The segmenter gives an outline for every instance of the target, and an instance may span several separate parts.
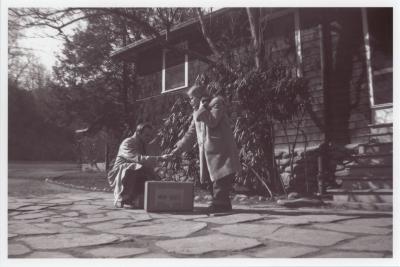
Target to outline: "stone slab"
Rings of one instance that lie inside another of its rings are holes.
[[[218,224],[232,224],[244,222],[254,221],[264,219],[262,218],[266,217],[259,214],[239,213],[236,214],[232,214],[219,216],[214,216],[206,218],[195,219],[195,221],[199,221]]]
[[[37,227],[45,229],[59,233],[79,233],[88,232],[88,230],[83,228],[74,228],[66,227],[62,225],[51,223],[39,223],[41,224],[36,224]]]
[[[31,205],[25,206],[18,208],[18,211],[35,211],[44,210],[54,205],[49,204],[47,205]]]
[[[360,219],[356,219],[343,222],[343,223],[347,224],[358,225],[368,226],[375,227],[387,227],[392,226],[393,222],[393,218],[364,218]]]
[[[131,219],[119,219],[111,221],[116,224],[124,225],[135,224],[136,226],[137,222]]]
[[[106,216],[112,218],[117,219],[115,218],[122,219],[127,219],[144,220],[148,220],[152,219],[151,216],[143,211],[144,212],[136,212],[133,210],[119,210],[117,211],[113,211],[109,212],[108,211]]]
[[[107,231],[114,234],[131,235],[145,236],[149,236],[160,237],[158,236],[176,238],[185,237],[194,233],[207,227],[206,223],[199,222],[177,221],[173,221],[170,223],[160,223],[152,225],[144,226],[128,227],[121,229],[116,229]]]
[[[8,216],[10,217],[11,216],[12,217],[18,215],[22,214],[20,213],[22,212],[14,211],[8,211]]]
[[[143,254],[139,255],[136,257],[134,258],[171,258],[173,257],[169,255],[165,253],[166,254],[160,253],[149,253],[147,254]]]
[[[20,244],[9,244],[8,247],[8,255],[11,256],[18,256],[26,254],[30,252],[31,251],[27,246]]]
[[[78,227],[82,227],[82,225],[76,222],[63,222],[62,225],[68,227],[76,228]]]
[[[209,216],[205,214],[166,214],[166,216],[174,219],[185,220],[192,220],[202,218],[206,218]]]
[[[334,223],[330,223],[326,224],[316,224],[312,226],[314,227],[338,232],[353,233],[361,233],[377,235],[384,235],[388,234],[392,232],[391,229],[384,228],[380,227],[373,227],[356,224],[346,224],[338,223],[332,224]]]
[[[178,239],[162,241],[155,242],[157,243],[155,244],[170,253],[197,255],[215,251],[238,251],[246,249],[255,247],[261,245],[261,243],[254,239],[239,237],[234,237],[226,235],[218,234],[211,234],[211,235]]]
[[[16,210],[25,206],[29,206],[31,204],[29,203],[21,203],[9,202],[8,205],[8,210]]]
[[[18,215],[13,217],[13,219],[18,220],[28,220],[41,218],[45,217],[49,217],[55,214],[54,212],[38,212],[34,213],[29,213]]]
[[[140,222],[150,221],[154,219],[149,215],[145,213],[134,213],[132,214],[124,214],[128,216],[110,216],[108,213],[104,218],[98,218],[104,220],[102,221],[111,220],[129,220],[131,223]],[[93,219],[84,219],[83,221],[86,223],[91,223],[95,222],[96,219],[95,218]]]
[[[54,252],[40,251],[36,251],[38,252],[33,252],[33,253],[27,256],[27,258],[75,258],[71,255],[66,253],[60,252]]]
[[[321,246],[330,246],[347,239],[353,238],[353,236],[346,234],[327,231],[315,230],[296,228],[285,227],[279,229],[275,232],[268,236],[266,238],[278,241],[283,242],[297,243],[302,245]]]
[[[87,218],[101,218],[106,217],[104,213],[97,213],[95,214],[89,214],[88,213]]]
[[[24,235],[33,235],[50,234],[54,234],[58,233],[58,231],[54,229],[47,229],[30,224],[26,223],[13,223],[15,224],[10,224],[8,229],[9,233],[13,234]]]
[[[380,252],[387,251],[392,251],[393,242],[392,237],[391,235],[381,236],[383,235],[377,235],[375,236],[370,236],[360,237],[356,239],[350,241],[337,247],[337,248],[345,250],[364,251]]]
[[[62,213],[63,216],[72,217],[78,217],[79,215],[79,213],[77,212],[65,212],[67,213]]]
[[[248,258],[249,256],[242,254],[235,254],[233,255],[229,255],[224,258]]]
[[[102,217],[100,218],[88,218],[79,220],[79,222],[83,224],[100,223],[113,220],[113,218],[109,217]]]
[[[296,216],[287,216],[276,219],[269,220],[264,223],[272,224],[276,224],[295,225],[301,225],[313,223],[322,222],[326,223],[355,218],[357,218],[358,217],[350,216],[328,215],[300,215]]]
[[[382,253],[370,252],[362,252],[336,251],[332,251],[321,255],[314,256],[316,257],[321,258],[380,258],[384,257],[384,254]]]
[[[73,201],[69,201],[64,199],[53,199],[51,200],[47,200],[43,203],[48,204],[66,205],[72,205],[73,203]]]
[[[94,206],[95,205],[80,204],[76,205],[76,204],[70,207],[71,210],[79,211],[80,213],[87,214],[94,214],[103,212],[103,211],[99,209],[102,207]]]
[[[123,227],[121,224],[119,224],[111,222],[102,222],[104,223],[93,224],[86,227],[89,228],[93,230],[100,231],[107,231],[111,229],[117,229]]]
[[[108,244],[117,241],[118,237],[108,234],[101,234],[93,235],[78,233],[71,233],[67,234],[61,234],[49,236],[42,236],[21,238],[21,240],[30,246],[35,249],[42,249],[55,250],[74,247],[92,246],[99,245]]]
[[[221,227],[215,228],[213,230],[219,231],[219,232],[232,235],[249,237],[254,238],[261,239],[265,239],[267,235],[269,235],[282,226],[276,225],[270,225],[254,224],[242,223],[244,224],[239,224],[225,225]]]
[[[87,255],[97,258],[118,258],[135,256],[141,254],[143,254],[149,252],[149,250],[145,248],[125,247],[118,247],[106,246],[108,247],[103,247],[90,250],[84,253]]]
[[[319,249],[313,247],[301,246],[283,246],[279,247],[273,247],[263,248],[258,250],[253,254],[251,254],[255,257],[270,258],[290,258],[299,257],[307,254],[314,253],[319,251]]]
[[[77,218],[75,217],[63,217],[65,216],[59,217],[54,217],[54,216],[50,218],[49,222],[53,223],[57,223],[61,222],[61,223],[73,221],[77,220]]]

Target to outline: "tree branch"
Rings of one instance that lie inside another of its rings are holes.
[[[203,35],[207,42],[214,55],[215,55],[219,58],[221,58],[221,55],[218,50],[216,46],[212,40],[204,23],[203,17],[202,13],[201,8],[196,8],[196,10],[198,18],[201,28]]]

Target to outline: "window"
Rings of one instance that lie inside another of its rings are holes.
[[[372,106],[386,105],[393,103],[393,21],[393,12],[392,8],[368,8],[363,10],[363,20],[365,41],[367,56],[368,74]]]
[[[163,63],[162,74],[162,93],[168,92],[187,87],[188,85],[188,54],[183,54],[177,51],[173,50],[164,49],[162,54],[163,58],[162,65]],[[186,42],[178,46],[182,47],[186,47]]]
[[[301,48],[301,41],[299,19],[299,15],[298,10],[289,9],[282,12],[277,12],[274,17],[270,17],[268,20],[266,30],[264,34],[265,38],[265,54],[268,61],[273,62],[279,62],[292,67],[292,71],[293,75],[301,76],[301,71],[299,67],[302,61]]]

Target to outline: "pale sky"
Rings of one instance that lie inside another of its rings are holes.
[[[47,28],[35,29],[34,28],[26,30],[26,35],[31,37],[29,38],[25,38],[20,40],[20,46],[26,48],[32,49],[32,53],[39,58],[41,62],[48,70],[52,70],[52,66],[54,66],[56,61],[56,54],[61,53],[63,46],[63,40],[59,38],[55,39],[55,38],[46,37],[45,35],[54,35],[54,30]],[[39,34],[41,36],[35,36]]]

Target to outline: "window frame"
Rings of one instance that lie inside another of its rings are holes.
[[[295,42],[296,64],[297,62],[296,71],[296,76],[299,77],[303,77],[302,65],[303,59],[302,51],[301,32],[300,13],[298,8],[289,8],[284,10],[278,11],[274,13],[266,15],[260,19],[265,20],[271,20],[279,18],[288,15],[292,14],[293,15],[294,25],[294,37]]]
[[[370,107],[376,109],[388,107],[393,107],[393,98],[391,102],[380,104],[375,104],[374,89],[374,76],[389,73],[393,73],[393,62],[391,68],[386,68],[379,70],[373,71],[372,66],[372,60],[370,40],[370,34],[368,24],[368,19],[367,8],[361,8],[362,17],[361,15],[364,40],[365,53],[367,73],[367,77],[369,92]]]
[[[189,86],[188,81],[189,83],[188,72],[188,55],[189,54],[185,53],[184,72],[184,77],[185,81],[183,86],[176,87],[171,89],[166,89],[166,83],[165,85],[166,79],[166,55],[170,49],[164,48],[162,51],[162,94],[167,93],[168,93],[188,87]],[[187,46],[187,41],[185,41],[181,43],[183,46]]]

